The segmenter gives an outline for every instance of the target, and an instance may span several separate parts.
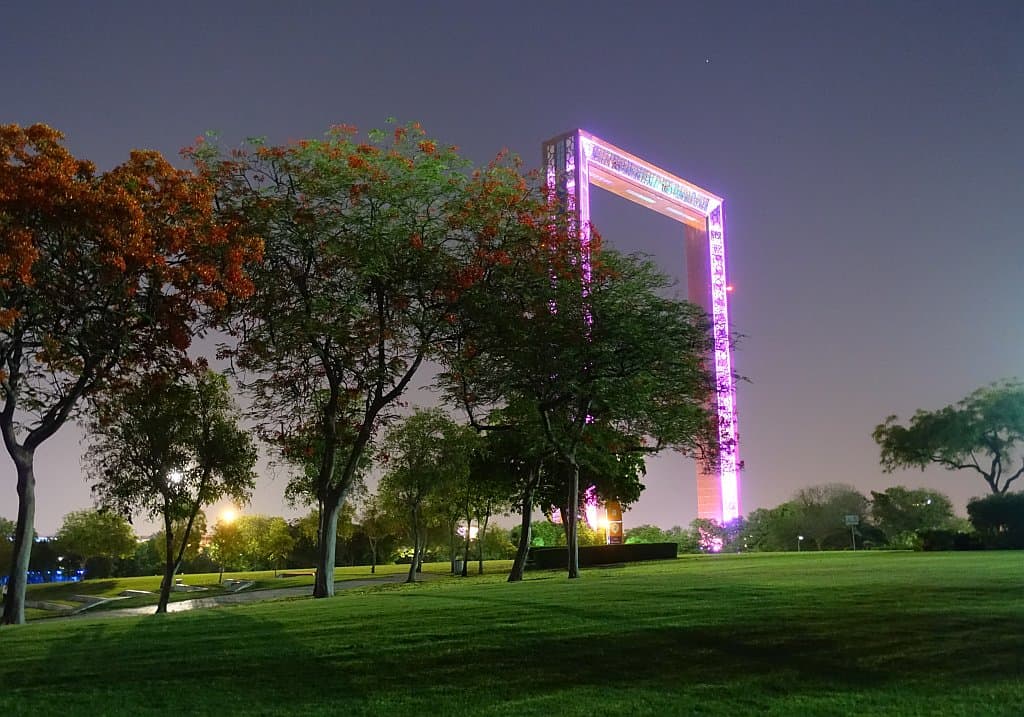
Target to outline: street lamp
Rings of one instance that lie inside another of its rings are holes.
[[[798,542],[797,544],[798,548],[798,552],[801,552],[802,544],[803,539],[804,541],[804,536],[802,535],[798,535],[797,538]]]
[[[228,526],[232,525],[239,517],[238,511],[229,505],[221,511],[218,523],[219,525]],[[226,550],[224,545],[221,545],[219,550],[220,564],[218,583],[222,583],[225,566],[225,554]],[[276,575],[276,567],[275,569],[275,577]]]

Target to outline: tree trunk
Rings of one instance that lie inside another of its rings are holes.
[[[156,614],[166,613],[170,592],[174,583],[174,578],[177,568],[174,551],[173,525],[166,504],[164,514],[165,538],[165,559],[164,574],[161,586]]]
[[[17,523],[15,532],[11,568],[9,575],[3,613],[2,624],[25,624],[25,595],[28,571],[34,535],[34,520],[35,504],[34,453],[20,448],[17,455],[12,455],[17,469],[17,489],[19,500]]]
[[[417,508],[413,508],[411,512],[412,523],[410,532],[413,539],[413,553],[411,559],[409,572],[407,578],[406,583],[411,583],[415,582],[415,575],[420,554],[420,540],[419,517],[419,512]]]
[[[419,535],[417,531],[414,538],[414,549],[410,565],[409,572],[407,576],[406,583],[412,583],[416,582],[415,575],[419,558],[419,553],[420,549],[419,542]]]
[[[531,534],[533,499],[533,491],[532,486],[523,494],[521,521],[521,530],[516,554],[511,571],[508,578],[508,582],[522,581],[531,541]]]
[[[568,574],[568,578],[574,579],[579,577],[578,533],[577,528],[579,508],[579,467],[574,460],[571,465],[572,471],[572,477],[567,514],[564,518],[567,528]]]
[[[455,562],[457,554],[457,541],[456,537],[457,519],[454,519],[448,523],[449,542],[450,562],[450,571],[453,576],[456,572],[455,567]]]
[[[426,542],[427,542],[427,530],[426,526],[423,526],[420,532],[418,557],[416,561],[416,573],[422,573],[422,566],[424,558]]]
[[[317,539],[317,562],[313,598],[333,597],[336,555],[337,525],[337,519],[341,504],[340,498],[327,501],[321,501],[319,515]]]
[[[484,572],[483,559],[484,538],[489,520],[490,513],[487,512],[482,523],[478,522],[479,529],[478,532],[478,574],[482,575]]]
[[[376,560],[376,540],[367,538],[370,545],[371,553],[371,574],[375,574]]]
[[[467,521],[466,532],[464,537],[463,554],[463,560],[461,573],[461,577],[468,577],[468,563],[471,539],[471,514],[468,510],[466,514]]]

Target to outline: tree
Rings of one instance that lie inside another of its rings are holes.
[[[993,494],[1004,493],[1024,472],[1024,461],[1018,447],[1024,439],[1024,385],[1015,378],[991,384],[975,391],[957,403],[932,412],[918,410],[907,426],[899,425],[897,415],[890,416],[874,430],[873,437],[880,447],[882,468],[888,473],[901,468],[917,467],[922,469],[934,463],[947,469],[973,471],[981,476]]]
[[[207,531],[207,525],[205,513],[201,510],[196,513],[189,528],[189,517],[178,518],[172,523],[171,540],[167,540],[168,531],[162,530],[154,534],[155,539],[155,547],[161,566],[165,566],[169,555],[173,559],[181,554],[175,572],[182,570],[184,565],[198,560],[203,552],[203,538]],[[178,553],[173,549],[168,553],[168,544],[172,546],[178,546]],[[188,527],[188,536],[184,534]]]
[[[1024,548],[1024,493],[1013,492],[989,495],[983,498],[975,498],[968,502],[967,510],[971,524],[990,548]]]
[[[871,491],[871,517],[873,522],[886,536],[890,543],[902,536],[928,530],[938,530],[950,528],[955,518],[952,505],[948,497],[937,491],[925,489],[911,490],[901,486],[893,486],[882,492]]]
[[[137,543],[134,533],[130,524],[123,516],[109,511],[83,510],[70,513],[64,516],[62,525],[55,536],[55,540],[62,553],[77,556],[80,562],[80,567],[84,567],[87,559],[97,557],[112,559],[127,557],[135,552]]]
[[[545,229],[535,241],[547,255],[535,258],[525,248],[515,254],[516,261],[494,272],[462,301],[465,330],[458,352],[449,353],[445,387],[467,409],[474,423],[482,408],[520,404],[532,407],[549,448],[565,467],[568,486],[563,506],[579,506],[581,459],[586,436],[602,431],[624,437],[625,442],[608,452],[618,454],[654,452],[665,447],[712,462],[717,453],[717,426],[711,407],[716,387],[706,359],[713,346],[709,322],[699,306],[662,296],[671,284],[648,260],[599,249],[595,240],[582,252],[570,225],[568,232],[552,237]],[[577,510],[566,511],[570,578],[578,577]]]
[[[289,561],[291,567],[307,567],[315,565],[318,553],[317,546],[317,539],[320,523],[319,511],[315,508],[300,518],[290,521],[290,531],[294,542]],[[346,500],[339,511],[337,520],[335,556],[340,556],[351,552],[350,542],[355,532],[353,521],[355,517],[355,510],[350,500]]]
[[[161,573],[164,561],[160,556],[157,546],[164,544],[157,534],[138,544],[134,553],[130,560],[120,563],[118,574],[122,576],[156,575]]]
[[[743,539],[748,549],[756,551],[791,551],[800,549],[801,523],[801,509],[795,501],[788,501],[772,508],[754,510],[747,517]]]
[[[692,542],[697,546],[699,552],[711,553],[726,552],[741,552],[744,547],[744,538],[746,530],[746,522],[742,517],[725,523],[721,523],[712,519],[705,519],[699,518],[692,521],[690,533]]]
[[[296,541],[287,522],[282,517],[259,515],[244,515],[230,521],[219,520],[210,537],[210,546],[213,558],[220,564],[222,570],[263,570],[272,567],[276,572],[295,547]]]
[[[624,535],[626,544],[635,544],[654,543],[673,542],[667,532],[656,526],[648,524],[644,524],[626,530]]]
[[[471,536],[469,516],[476,520],[478,528],[476,536],[477,548],[478,574],[483,574],[485,545],[490,518],[496,514],[503,514],[507,512],[509,505],[508,485],[500,464],[495,466],[483,454],[484,447],[480,446],[474,453],[469,474],[467,524],[467,548]],[[463,577],[468,573],[468,551],[464,558],[463,569]]]
[[[512,567],[508,577],[509,582],[521,582],[531,542],[532,514],[535,506],[550,508],[551,502],[544,506],[544,482],[552,456],[534,412],[527,406],[509,406],[503,410],[494,412],[489,418],[488,424],[501,426],[500,430],[484,431],[481,450],[476,457],[476,472],[485,473],[490,488],[501,501],[520,511],[520,525],[514,531],[514,539],[517,544]]]
[[[242,565],[241,561],[244,551],[242,537],[238,524],[238,519],[230,520],[220,519],[214,526],[209,539],[208,549],[211,557],[219,566],[219,578],[218,582],[222,582],[224,570],[234,570],[241,569]]]
[[[0,571],[9,572],[11,559],[13,555],[13,544],[16,527],[16,523],[4,517],[0,517]]]
[[[231,297],[243,296],[253,289],[243,267],[260,253],[260,241],[239,233],[234,225],[215,220],[210,186],[189,172],[175,169],[154,151],[134,151],[126,163],[102,174],[88,161],[77,159],[61,145],[63,134],[40,124],[25,127],[0,125],[0,431],[17,473],[18,513],[3,624],[24,623],[24,595],[34,527],[36,451],[72,416],[83,400],[113,378],[129,374],[142,364],[172,362],[184,354],[202,307],[220,307]]]
[[[792,536],[794,542],[799,534],[814,542],[818,551],[828,547],[839,548],[849,544],[846,539],[850,531],[844,520],[846,515],[856,515],[863,523],[868,511],[868,499],[853,487],[845,484],[824,484],[799,490],[792,501],[795,514],[793,524],[798,534]]]
[[[515,542],[509,530],[497,525],[492,525],[484,534],[480,542],[484,560],[506,560],[514,557],[516,550]]]
[[[469,455],[465,448],[466,432],[439,409],[424,410],[419,408],[409,417],[389,430],[382,443],[381,451],[387,462],[387,469],[380,481],[379,489],[382,500],[392,513],[403,518],[409,538],[413,545],[413,555],[407,582],[414,582],[416,570],[423,557],[431,508],[437,513],[437,506],[446,500],[445,487],[464,480],[462,476],[469,473]]]
[[[318,457],[318,467],[307,488],[320,513],[315,597],[332,596],[336,517],[378,432],[395,416],[395,408],[421,364],[455,330],[452,303],[505,257],[500,249],[506,225],[514,224],[527,185],[514,168],[501,161],[470,177],[453,147],[442,147],[415,125],[395,128],[393,134],[372,131],[365,142],[357,141],[353,127],[334,127],[323,140],[270,148],[259,142],[228,154],[212,146],[193,148],[192,155],[201,170],[219,185],[218,200],[224,217],[241,222],[266,239],[265,259],[256,271],[256,293],[247,301],[238,303],[228,328],[238,342],[226,350],[234,359],[262,437],[286,453]]]
[[[196,519],[202,507],[227,497],[239,504],[247,501],[255,479],[256,449],[249,435],[240,427],[225,378],[200,366],[179,376],[156,375],[135,381],[105,397],[89,427],[90,448],[87,469],[100,505],[127,514],[142,513],[163,519],[165,560],[157,613],[165,612],[174,577],[189,544]]]
[[[287,522],[282,517],[258,515],[244,515],[236,521],[241,543],[241,555],[245,569],[256,570],[272,567],[276,571],[294,547],[295,541],[290,534]]]
[[[384,507],[380,494],[369,496],[363,501],[359,515],[358,520],[363,533],[366,537],[370,549],[371,567],[371,574],[375,573],[378,558],[379,546],[382,540],[400,529]]]
[[[561,527],[555,524],[550,520],[545,520],[531,525],[531,545],[538,547],[552,547],[566,544],[565,532]]]

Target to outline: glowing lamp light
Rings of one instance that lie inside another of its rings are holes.
[[[470,526],[469,531],[469,538],[472,542],[472,540],[476,540],[479,530],[478,526]],[[466,525],[459,525],[456,530],[456,534],[465,539],[466,535]]]

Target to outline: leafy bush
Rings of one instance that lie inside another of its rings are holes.
[[[585,546],[579,546],[579,563],[581,567],[674,558],[676,557],[677,543],[652,543],[642,544],[632,544]],[[530,548],[526,566],[532,568],[545,569],[566,568],[568,560],[568,551],[566,547],[538,548]]]
[[[984,542],[986,547],[999,549],[1014,548],[1024,548],[1024,493],[1015,493],[993,494],[985,497],[972,499],[966,507],[972,525]]]
[[[921,543],[921,549],[925,551],[954,551],[981,550],[984,546],[978,536],[974,534],[951,530],[927,530],[918,532]]]

